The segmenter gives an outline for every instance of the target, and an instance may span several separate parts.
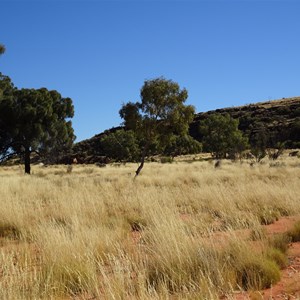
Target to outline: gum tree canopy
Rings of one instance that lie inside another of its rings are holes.
[[[4,53],[5,51],[5,46],[1,44],[0,45],[0,55]]]
[[[199,127],[200,131],[203,136],[203,140],[204,150],[212,153],[213,157],[218,159],[225,158],[229,155],[231,157],[235,157],[239,153],[246,149],[248,145],[248,139],[244,137],[242,133],[238,128],[239,120],[234,119],[228,114],[223,115],[219,114],[213,114],[201,122]]]
[[[13,85],[9,77],[5,76],[0,73],[0,161],[14,154],[19,154],[23,156],[25,165],[25,173],[30,174],[30,155],[32,152],[41,153],[45,153],[62,148],[72,147],[71,146],[75,138],[73,131],[72,124],[69,118],[72,118],[74,114],[74,107],[70,98],[64,98],[56,91],[50,91],[45,88],[37,89],[16,89]]]
[[[0,44],[0,55],[4,53],[5,52],[5,48],[4,45]]]
[[[179,136],[187,134],[190,122],[194,119],[194,106],[184,104],[188,96],[187,89],[181,89],[177,83],[163,78],[157,78],[152,80],[146,80],[141,90],[141,102],[134,103],[130,102],[123,105],[119,113],[124,122],[125,128],[133,130],[142,144],[141,148],[142,152],[140,164],[136,172],[136,177],[143,168],[145,158],[149,153],[150,148],[154,145],[162,149],[169,142],[171,137],[175,135]]]

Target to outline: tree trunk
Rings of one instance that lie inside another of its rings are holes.
[[[140,173],[144,165],[145,159],[147,153],[149,148],[149,144],[147,144],[144,148],[142,154],[141,161],[139,166],[135,173],[136,173],[135,177],[133,178],[136,178]]]
[[[30,174],[30,155],[31,153],[29,148],[26,148],[25,151],[24,159],[25,161],[25,172],[26,174]]]

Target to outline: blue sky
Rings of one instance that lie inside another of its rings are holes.
[[[188,90],[189,96],[187,103],[195,106],[197,112],[219,108],[228,107],[268,100],[300,95],[300,1],[286,0],[261,1],[257,0],[220,0],[216,1],[145,0],[136,1],[122,0],[116,1],[84,0],[0,0],[0,42],[6,46],[7,51],[0,59],[0,72],[11,77],[15,85],[20,88],[37,88],[44,87],[57,90],[65,97],[71,97],[75,107],[75,115],[73,124],[78,141],[85,139],[121,123],[118,112],[123,102],[139,100],[140,89],[145,80],[162,76],[175,81]]]

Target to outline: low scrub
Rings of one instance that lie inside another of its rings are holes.
[[[272,287],[270,285],[277,283],[280,279],[280,271],[278,265],[274,261],[267,259],[254,259],[251,261],[245,262],[237,271],[237,284],[247,290],[259,290]]]
[[[269,248],[266,253],[266,257],[275,262],[281,269],[287,266],[288,263],[288,259],[285,253],[276,248]]]
[[[291,237],[286,233],[282,233],[280,234],[276,234],[269,238],[269,243],[270,247],[276,249],[285,254],[286,254],[287,251],[289,247],[289,243],[291,242]]]
[[[300,242],[300,221],[296,223],[295,224],[292,229],[288,232],[288,236],[290,237],[292,242]]]
[[[235,288],[242,288],[245,290],[258,290],[268,288],[273,284],[279,281],[280,277],[280,271],[279,267],[274,260],[258,250],[253,250],[249,251],[249,245],[245,242],[237,239],[230,243],[229,247],[225,251],[225,256],[227,260],[225,265],[227,270],[231,270],[234,275],[234,279],[232,279],[232,286],[235,286]]]

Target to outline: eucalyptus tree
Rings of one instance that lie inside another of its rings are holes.
[[[4,53],[6,49],[4,45],[2,44],[0,44],[0,55]]]
[[[161,77],[154,79],[145,81],[140,93],[141,101],[136,103],[130,102],[124,104],[119,112],[121,117],[124,121],[125,128],[134,131],[141,144],[141,155],[140,164],[136,172],[137,177],[144,166],[145,158],[149,155],[151,147],[155,145],[160,148],[164,147],[165,145],[169,144],[171,137],[175,135],[180,136],[187,134],[190,122],[193,120],[194,112],[194,107],[190,105],[185,105],[188,95],[186,88],[180,89],[179,84]]]
[[[233,118],[228,114],[223,115],[219,114],[212,114],[207,118],[201,121],[199,128],[200,132],[203,136],[203,146],[205,151],[211,152],[214,157],[218,159],[224,158],[228,155],[234,158],[238,154],[245,150],[248,146],[248,139],[244,137],[242,133],[238,128],[239,120]]]
[[[23,155],[25,167],[25,173],[30,174],[30,159],[31,153],[35,152],[39,154],[44,154],[56,149],[72,147],[71,146],[75,138],[70,118],[74,116],[74,107],[70,98],[64,98],[55,90],[50,91],[45,88],[37,89],[16,89],[13,85],[9,77],[5,76],[0,73],[0,159],[4,159],[15,154]]]

